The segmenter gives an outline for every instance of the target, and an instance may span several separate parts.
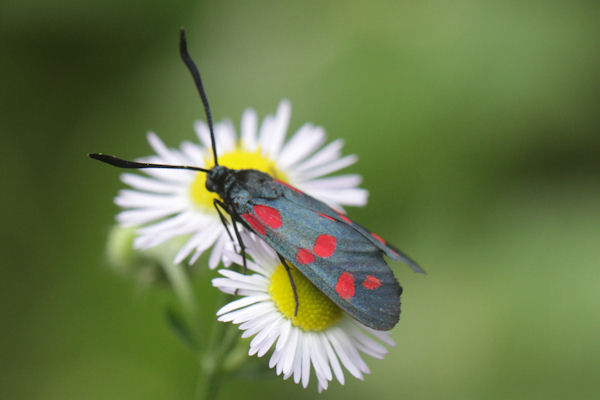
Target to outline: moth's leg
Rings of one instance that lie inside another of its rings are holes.
[[[285,268],[289,278],[293,292],[295,303],[295,307],[294,316],[297,316],[299,306],[299,302],[295,283],[294,282],[289,265],[288,265],[286,260],[280,255],[282,254],[277,253],[278,256],[284,267]]]
[[[243,262],[243,274],[245,275],[247,272],[247,270],[246,247],[243,241],[238,228],[236,221],[232,217],[233,226],[236,237],[240,246],[240,251],[242,256]]]
[[[231,241],[231,242],[235,243],[234,239],[229,230],[228,225],[228,221],[219,207],[220,207],[226,212],[228,211],[227,210],[224,204],[220,200],[215,198],[214,200],[213,198],[213,204],[227,233]]]
[[[246,274],[247,270],[246,247],[243,241],[239,232],[235,218],[232,216],[231,218],[234,231],[238,243],[240,247],[240,254],[242,255],[243,263],[243,273]],[[228,228],[227,223],[228,222],[226,218],[223,214],[220,208],[227,212],[226,206],[223,202],[218,199],[214,199],[213,203],[225,228],[228,235],[231,241],[235,244],[235,242]]]

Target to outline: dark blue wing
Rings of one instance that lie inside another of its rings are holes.
[[[352,224],[345,221],[325,204],[286,185],[282,187],[281,196],[260,196],[260,190],[255,190],[253,194],[243,202],[234,202],[236,211],[248,227],[264,239],[271,247],[302,272],[308,279],[346,312],[363,324],[379,330],[387,330],[395,326],[399,318],[401,289],[392,272],[383,259],[381,245],[370,235],[360,231]]]

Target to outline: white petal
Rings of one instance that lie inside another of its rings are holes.
[[[269,351],[277,337],[276,335],[271,334],[268,338],[262,342],[261,342],[257,352],[256,354],[258,357],[262,357]]]
[[[283,142],[284,141],[289,123],[291,111],[291,106],[288,100],[284,99],[280,103],[271,127],[272,132],[271,132],[268,143],[265,143],[264,153],[273,159],[277,159]]]
[[[213,245],[222,234],[222,232],[218,228],[208,229],[208,236],[207,234],[201,242],[196,244],[194,252],[192,256],[189,261],[189,265],[194,264],[201,255],[206,250]],[[181,258],[182,261],[185,257]]]
[[[247,275],[234,271],[226,269],[222,269],[218,271],[222,275],[228,278],[236,283],[245,283],[251,285],[258,289],[262,289],[266,291],[269,283],[268,279],[258,274]]]
[[[345,379],[342,368],[336,355],[329,341],[325,335],[320,335],[321,344],[325,348],[327,357],[334,373],[338,381],[342,386],[345,382]]]
[[[355,366],[359,368],[362,373],[368,373],[370,372],[368,367],[360,355],[354,343],[346,330],[340,329],[338,337],[340,345],[344,348],[345,353],[350,357]]]
[[[322,345],[321,340],[318,338],[323,335],[320,333],[315,334],[311,333],[310,336],[311,358],[318,380],[319,379],[323,378],[329,381],[332,379],[332,375],[331,370],[328,363],[326,359],[326,352]]]
[[[234,150],[236,141],[236,136],[235,129],[232,122],[230,120],[226,119],[214,125],[216,139],[217,143],[217,149],[219,154],[223,154]]]
[[[282,321],[283,318],[281,316],[277,316],[277,318],[271,322],[259,332],[256,335],[252,340],[250,344],[250,349],[256,353],[258,357],[262,357],[271,347],[277,338]]]
[[[147,139],[149,143],[155,152],[163,159],[163,163],[168,164],[180,164],[181,160],[175,151],[168,148],[154,132],[147,132]]]
[[[355,363],[356,359],[347,353],[347,348],[344,344],[344,340],[338,329],[335,328],[325,332],[338,357],[341,362],[344,366],[352,375],[361,380],[363,380],[363,376],[359,368]]]
[[[205,150],[199,146],[193,143],[185,141],[180,146],[182,151],[188,160],[190,166],[201,167],[205,167]]]
[[[231,291],[240,290],[257,290],[256,284],[245,281],[240,280],[236,281],[230,279],[220,278],[214,278],[212,282],[214,286],[218,287],[221,290],[226,290]]]
[[[280,358],[282,354],[282,353],[276,350],[275,350],[269,360],[269,368],[276,368],[276,374],[279,375],[281,374],[281,367]]]
[[[304,343],[302,339],[302,334],[298,338],[296,350],[294,357],[294,362],[292,367],[293,379],[296,384],[300,382],[302,375],[302,357],[304,353]]]
[[[388,331],[381,331],[373,329],[356,322],[357,325],[361,328],[367,331],[381,341],[389,346],[393,347],[396,345],[394,341],[391,336],[391,333]]]
[[[313,169],[303,171],[302,176],[306,180],[326,175],[344,168],[353,164],[357,162],[358,158],[356,155],[349,155],[342,158],[332,162],[312,168]]]
[[[299,189],[331,206],[335,209],[342,211],[344,210],[338,204],[342,204],[350,206],[364,206],[367,202],[369,194],[367,190],[360,188],[341,190],[313,189],[308,189],[303,185],[298,185]]]
[[[278,164],[284,169],[288,168],[311,154],[323,144],[325,140],[325,133],[322,127],[315,127],[312,125],[307,123],[300,128],[297,132],[284,146],[278,158]]]
[[[247,259],[247,266],[249,270],[256,272],[264,276],[270,275],[265,269],[260,266],[265,264],[260,263],[256,256],[256,253],[252,253],[252,255],[257,261],[257,263],[251,261],[251,260]],[[239,265],[243,265],[243,259],[241,255],[236,252],[230,250],[228,251],[224,251],[224,255],[233,262]],[[248,241],[244,240],[244,242],[247,246],[249,245]]]
[[[235,324],[239,324],[247,321],[253,319],[258,318],[272,310],[272,305],[265,303],[257,303],[243,309],[237,310],[224,315],[218,318],[219,321],[229,321]]]
[[[127,210],[120,212],[117,216],[117,221],[123,226],[128,227],[142,225],[155,220],[160,219],[180,211],[180,207],[172,207],[174,208],[154,209],[143,209]]]
[[[175,257],[174,263],[179,263],[185,259],[194,249],[201,252],[212,245],[216,239],[217,236],[220,232],[207,228],[209,229],[204,229],[195,233],[188,241],[178,252]],[[215,224],[214,227],[219,226]]]
[[[302,361],[302,384],[305,389],[308,386],[310,374],[310,367],[311,365],[310,360],[310,356],[309,335],[304,334],[306,335],[302,335],[303,342]]]
[[[141,237],[145,237],[144,242],[154,243],[160,236],[167,236],[171,237],[175,235],[183,235],[188,234],[196,230],[201,230],[206,226],[208,221],[201,216],[188,211],[184,211],[171,217],[152,224],[140,228],[136,231]],[[156,237],[156,239],[151,238]]]
[[[176,236],[186,235],[191,233],[204,225],[199,219],[187,212],[183,212],[140,228],[136,230],[137,236],[134,240],[134,244],[136,248],[145,249],[156,246]]]
[[[242,116],[241,127],[241,139],[242,147],[252,152],[256,150],[257,142],[256,136],[257,128],[257,120],[258,120],[256,112],[252,109],[248,109],[244,111]]]
[[[203,121],[198,120],[194,124],[194,128],[197,135],[199,139],[202,143],[204,147],[204,149],[207,153],[212,150],[212,145],[211,140],[210,131],[207,124]]]
[[[267,155],[265,149],[268,148],[269,142],[271,141],[271,137],[273,133],[274,116],[268,114],[263,120],[260,126],[258,137],[258,144],[261,149],[263,155]]]
[[[138,190],[156,193],[173,194],[182,192],[182,186],[180,185],[169,183],[164,182],[154,179],[135,174],[125,173],[120,176],[122,182],[123,182]]]
[[[219,309],[216,314],[218,316],[240,308],[242,308],[255,303],[268,300],[271,297],[267,294],[262,294],[264,295],[250,296],[241,298],[233,301],[227,304]]]
[[[289,339],[284,347],[282,351],[282,370],[285,375],[293,373],[294,362],[298,351],[299,345],[299,337],[300,331],[297,327],[292,327],[291,332]]]
[[[242,335],[242,338],[246,338],[251,337],[263,331],[281,316],[277,313],[274,314],[272,304],[266,303],[264,304],[269,304],[270,307],[265,307],[265,309],[260,316],[258,315],[250,320],[246,321],[238,327],[240,329],[245,331]]]
[[[123,208],[142,208],[146,209],[150,208],[167,207],[177,207],[181,210],[187,206],[187,202],[180,196],[152,194],[126,189],[121,189],[114,200],[116,204]]]
[[[223,256],[223,249],[226,242],[230,240],[227,234],[222,234],[217,240],[213,248],[209,257],[209,269],[214,269],[217,267]]]
[[[148,175],[163,181],[175,183],[183,187],[187,187],[194,179],[197,173],[192,171],[183,170],[163,169],[144,169],[144,173]],[[157,158],[151,158],[139,159],[137,160],[141,162],[160,163],[165,163],[163,159]]]
[[[338,139],[324,147],[314,155],[310,158],[294,168],[294,171],[297,173],[303,171],[309,170],[327,163],[334,161],[340,157],[341,153],[341,149],[344,144],[344,140]]]
[[[327,390],[328,384],[329,383],[325,380],[319,379],[318,377],[318,392],[319,394],[323,392],[325,390]]]
[[[348,325],[347,329],[350,333],[355,341],[358,348],[364,353],[376,358],[382,359],[384,355],[388,353],[387,349],[383,346],[363,333],[360,329],[355,326]]]
[[[159,234],[139,234],[139,231],[140,230],[136,231],[139,235],[134,240],[133,244],[134,248],[143,250],[148,249],[152,247],[157,246],[177,236],[185,235],[186,232],[175,229],[171,229],[160,232]]]
[[[362,182],[362,176],[355,174],[349,174],[345,175],[340,175],[329,177],[311,180],[304,183],[303,188],[318,189],[327,189],[334,190],[353,189],[357,186]]]
[[[282,327],[276,346],[276,350],[281,351],[281,350],[285,344],[286,344],[290,334],[292,325],[289,319],[286,319]]]

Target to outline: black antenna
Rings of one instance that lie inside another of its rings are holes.
[[[213,128],[212,117],[209,105],[198,68],[191,57],[188,52],[185,30],[182,26],[180,29],[180,54],[183,61],[192,75],[193,79],[201,98],[206,116],[210,132],[211,142],[214,161],[215,166],[219,165],[218,162],[216,149],[215,136]]]
[[[134,169],[151,168],[174,169],[185,169],[189,170],[205,172],[209,172],[209,170],[203,168],[190,166],[174,165],[159,164],[147,163],[143,163],[125,160],[114,156],[101,153],[92,153],[87,155],[89,157],[98,160],[117,167]]]

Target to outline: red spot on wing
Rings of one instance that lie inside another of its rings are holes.
[[[386,241],[378,235],[374,233],[371,233],[372,236],[377,240],[383,244],[386,244]]]
[[[346,216],[340,212],[336,212],[339,217],[344,221],[349,224],[352,225],[352,221]]]
[[[275,181],[289,188],[298,193],[302,194],[303,192],[289,184],[283,181],[276,179],[275,180]]]
[[[303,248],[299,249],[296,255],[296,261],[300,264],[308,264],[313,262],[314,260],[314,255],[307,249]]]
[[[326,258],[331,256],[335,250],[337,241],[335,237],[327,234],[323,234],[318,236],[315,242],[313,249],[314,254],[320,257]]]
[[[335,219],[327,215],[320,213],[317,212],[317,214],[327,219],[334,221],[336,221]]]
[[[279,211],[272,207],[263,205],[256,205],[252,208],[261,221],[266,225],[274,229],[276,229],[282,226],[282,222],[281,217]]]
[[[366,279],[364,280],[362,284],[366,289],[370,290],[374,290],[378,288],[382,285],[380,281],[377,277],[371,275],[367,275]]]
[[[258,233],[262,235],[266,235],[266,230],[265,226],[252,214],[250,213],[246,213],[241,215],[252,228]]]
[[[343,272],[339,277],[336,284],[335,289],[337,294],[342,298],[347,300],[353,297],[355,293],[355,289],[354,278],[352,274],[347,272]]]

